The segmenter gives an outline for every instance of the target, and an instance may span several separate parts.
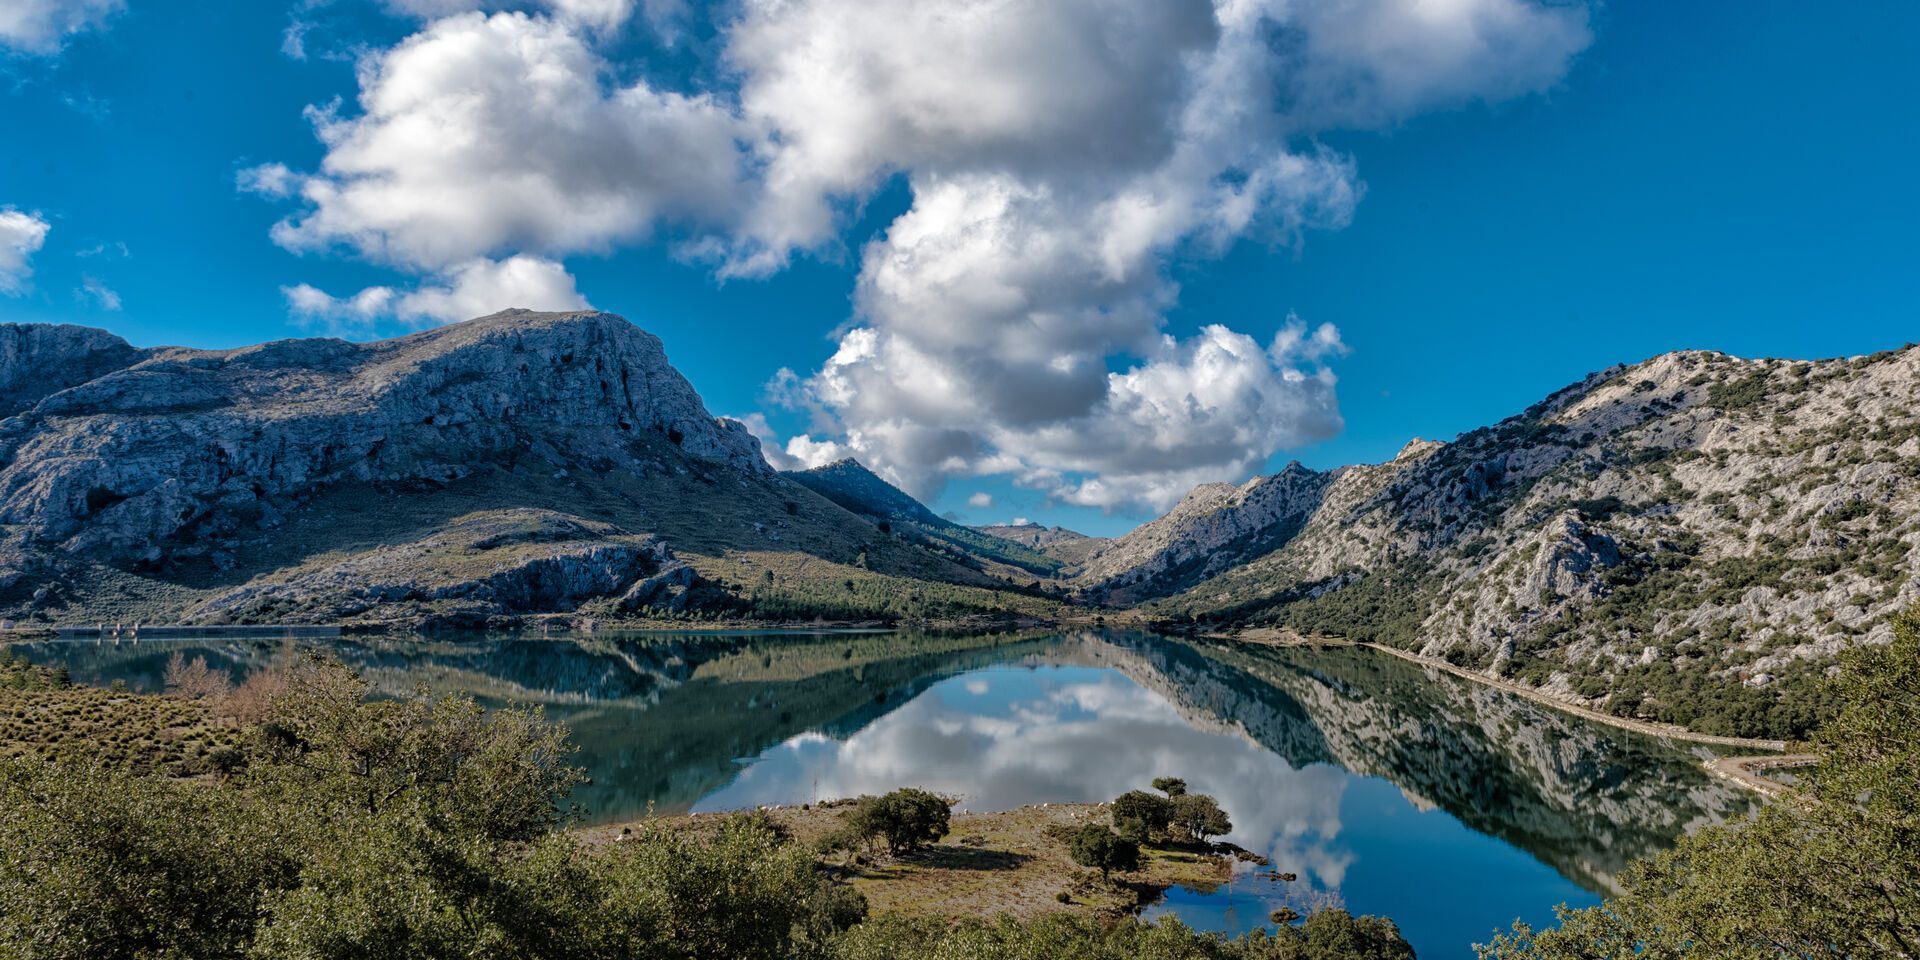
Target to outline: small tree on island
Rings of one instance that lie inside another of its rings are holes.
[[[1135,842],[1116,834],[1105,825],[1090,822],[1082,826],[1072,837],[1069,844],[1069,853],[1075,863],[1100,870],[1103,880],[1108,878],[1112,869],[1127,871],[1138,868],[1140,849]]]
[[[1213,797],[1203,794],[1184,794],[1175,797],[1172,801],[1173,808],[1171,822],[1182,829],[1195,841],[1205,843],[1209,837],[1231,832],[1232,825],[1225,811],[1220,808]]]
[[[1138,844],[1148,842],[1157,834],[1164,833],[1173,816],[1173,803],[1168,798],[1136,789],[1116,798],[1112,805],[1113,824],[1122,836]]]
[[[896,855],[916,849],[924,843],[933,843],[946,836],[950,829],[950,804],[945,799],[926,791],[913,788],[900,788],[880,797],[863,799],[848,819],[848,827],[860,837],[879,837],[886,842],[890,853]]]

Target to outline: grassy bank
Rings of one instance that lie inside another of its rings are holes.
[[[1027,918],[1059,912],[1114,918],[1155,900],[1167,889],[1178,886],[1206,893],[1224,883],[1233,869],[1236,849],[1215,843],[1215,853],[1196,845],[1142,846],[1140,868],[1102,879],[1099,872],[1074,863],[1069,853],[1068,836],[1084,824],[1109,822],[1106,804],[1042,804],[995,812],[954,812],[950,833],[940,842],[894,858],[881,850],[832,853],[818,856],[820,867],[865,896],[872,909],[955,920],[1004,914]],[[842,816],[856,801],[840,800],[815,805],[768,808],[768,819],[806,848],[842,826]],[[730,815],[706,812],[580,830],[581,840],[590,846],[614,844],[650,827],[680,834],[710,834]]]

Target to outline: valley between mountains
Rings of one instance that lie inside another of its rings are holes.
[[[712,415],[654,337],[614,314],[507,312],[386,341],[288,340],[235,350],[137,349],[104,330],[0,324],[0,611],[17,628],[100,623],[323,623],[363,629],[712,622],[1042,623],[1101,618],[1203,633],[1260,627],[1377,642],[1607,710],[1726,735],[1800,739],[1823,718],[1815,684],[1847,646],[1888,642],[1894,613],[1920,599],[1911,554],[1920,537],[1920,350],[1808,362],[1677,352],[1591,374],[1509,419],[1444,442],[1414,440],[1391,461],[1318,472],[1295,463],[1275,475],[1195,488],[1168,514],[1114,540],[1031,526],[971,528],[941,517],[853,460],[792,474],[773,471],[742,424]]]

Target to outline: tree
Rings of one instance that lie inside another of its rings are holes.
[[[204,657],[197,656],[190,662],[185,660],[183,652],[175,649],[168,661],[163,674],[163,681],[166,689],[185,699],[223,698],[231,690],[231,678],[227,671],[213,669],[208,666]]]
[[[1893,641],[1885,647],[1857,647],[1843,655],[1841,672],[1830,688],[1842,704],[1838,715],[1818,734],[1826,755],[1786,800],[1767,805],[1748,821],[1703,829],[1679,841],[1675,849],[1634,864],[1620,877],[1624,893],[1594,908],[1558,911],[1558,927],[1538,930],[1521,923],[1479,951],[1492,960],[1669,960],[1673,958],[1879,957],[1920,956],[1920,827],[1920,607],[1897,617]]]
[[[1414,960],[1416,954],[1401,936],[1395,923],[1387,918],[1368,916],[1354,917],[1344,910],[1330,909],[1314,913],[1297,929],[1305,942],[1305,960]]]
[[[923,843],[937,842],[949,832],[951,811],[948,801],[929,792],[913,788],[900,788],[878,798],[864,798],[848,819],[850,828],[861,837],[880,837],[887,843],[890,853],[897,855],[917,848]]]
[[[1135,789],[1113,800],[1111,811],[1113,823],[1122,835],[1137,843],[1148,843],[1155,835],[1164,833],[1173,816],[1173,804],[1168,798]]]
[[[1203,794],[1183,794],[1173,798],[1171,823],[1185,831],[1193,840],[1204,843],[1212,836],[1229,833],[1233,828],[1225,811],[1220,808],[1213,797]]]
[[[1170,797],[1176,797],[1185,794],[1187,785],[1184,779],[1169,776],[1156,778],[1152,782],[1153,788],[1160,791]]]
[[[1090,822],[1082,826],[1069,840],[1069,853],[1075,863],[1100,870],[1103,879],[1107,878],[1111,869],[1132,870],[1138,867],[1140,850],[1136,843],[1116,834],[1105,825]]]

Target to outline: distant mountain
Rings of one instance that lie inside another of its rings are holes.
[[[856,514],[869,517],[904,535],[916,535],[952,551],[955,559],[965,562],[970,558],[1013,569],[996,571],[1010,577],[1016,572],[1039,577],[1053,577],[1060,572],[1063,562],[1035,549],[970,528],[938,516],[920,502],[883,479],[851,457],[808,470],[788,472],[786,476]]]
[[[1105,546],[1075,583],[1090,600],[1142,605],[1159,616],[1251,625],[1267,624],[1372,639],[1521,679],[1563,695],[1595,699],[1616,712],[1661,717],[1717,732],[1793,736],[1806,732],[1821,701],[1809,693],[1837,651],[1852,643],[1886,641],[1893,614],[1920,599],[1912,551],[1920,541],[1920,349],[1911,347],[1864,357],[1801,362],[1683,351],[1595,373],[1508,420],[1444,443],[1414,442],[1388,463],[1317,472],[1294,465],[1276,476],[1198,489],[1170,514]]]
[[[988,535],[1019,544],[1060,561],[1063,565],[1059,575],[1066,576],[1078,575],[1081,566],[1093,552],[1109,542],[1106,538],[1093,537],[1057,526],[1049,528],[1034,524],[978,526],[971,528]]]
[[[286,340],[233,350],[137,349],[107,332],[76,327],[0,325],[0,613],[27,622],[320,620],[474,624],[545,614],[599,617],[687,615],[854,619],[1038,610],[1045,604],[942,552],[878,532],[873,524],[773,472],[741,423],[712,416],[654,337],[613,314],[510,312],[362,345],[335,339]]]

